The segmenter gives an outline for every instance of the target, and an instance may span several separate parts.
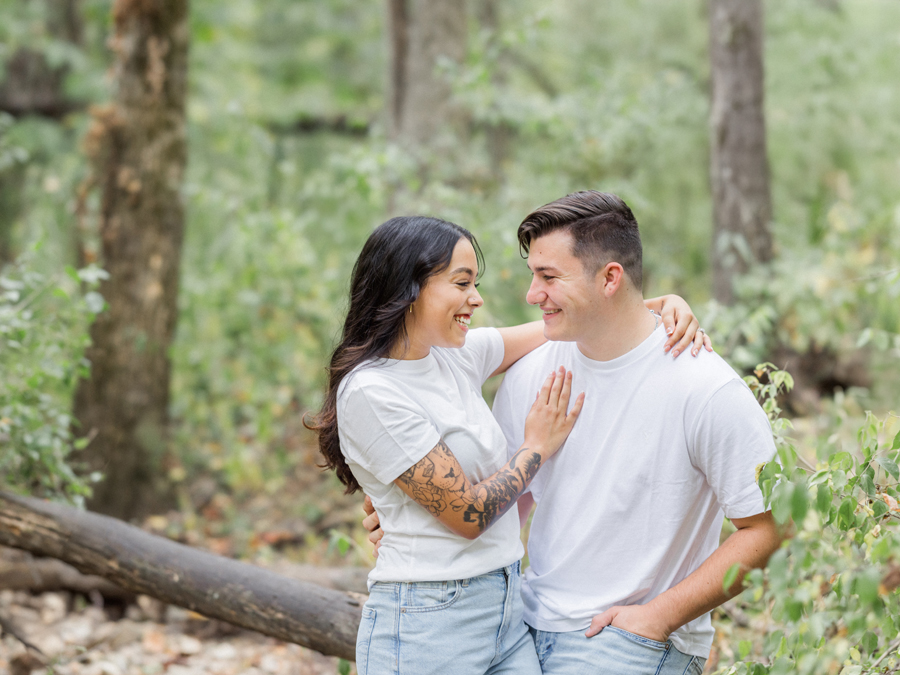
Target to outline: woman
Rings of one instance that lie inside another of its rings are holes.
[[[365,245],[353,270],[349,308],[341,341],[332,356],[329,387],[323,409],[314,424],[327,465],[335,470],[349,493],[363,488],[378,511],[385,534],[376,567],[369,576],[370,596],[364,608],[357,643],[358,673],[540,674],[533,643],[522,620],[518,562],[523,553],[517,514],[510,509],[543,463],[557,451],[578,418],[584,395],[579,396],[568,410],[573,376],[561,368],[547,377],[526,421],[525,443],[507,463],[505,439],[480,393],[481,384],[544,341],[541,322],[511,328],[468,331],[472,314],[483,302],[475,286],[482,256],[472,235],[459,226],[432,218],[395,218],[377,227]]]

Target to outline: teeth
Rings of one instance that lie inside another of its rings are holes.
[[[553,309],[551,310],[544,310],[543,314],[544,313],[546,315],[553,314],[557,313],[561,311],[560,309]]]
[[[462,325],[469,326],[471,321],[471,317],[459,316],[455,316],[454,318],[456,321]]]

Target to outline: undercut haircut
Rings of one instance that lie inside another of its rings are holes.
[[[623,200],[616,195],[591,190],[575,192],[538,208],[526,217],[518,228],[517,235],[521,254],[526,258],[534,240],[557,230],[569,231],[573,239],[573,255],[582,261],[586,271],[594,275],[606,264],[614,262],[620,263],[637,290],[642,290],[642,246],[637,222],[631,210]]]

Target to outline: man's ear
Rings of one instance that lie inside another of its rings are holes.
[[[620,263],[614,262],[610,262],[605,265],[598,271],[595,279],[598,291],[606,298],[610,298],[616,294],[625,284],[625,272],[623,267]]]

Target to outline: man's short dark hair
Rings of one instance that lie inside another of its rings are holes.
[[[581,260],[587,270],[594,274],[609,262],[619,262],[637,289],[642,290],[642,246],[636,219],[627,204],[616,195],[591,190],[575,192],[538,208],[526,217],[519,227],[517,233],[520,250],[526,257],[534,240],[557,230],[564,230],[570,232],[574,242],[572,254]]]

